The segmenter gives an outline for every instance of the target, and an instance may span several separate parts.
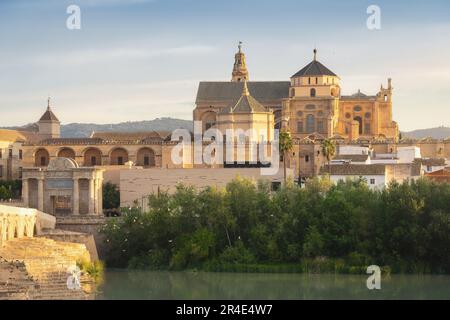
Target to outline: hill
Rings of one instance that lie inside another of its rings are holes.
[[[420,129],[407,132],[402,132],[402,136],[405,138],[406,137],[416,139],[420,139],[424,138],[431,137],[435,139],[444,139],[450,137],[450,127],[441,126],[441,127],[432,128],[424,129]]]
[[[192,121],[172,118],[156,118],[158,119],[130,122],[132,121],[113,124],[73,123],[61,125],[61,137],[65,138],[72,137],[89,137],[93,131],[114,131],[125,132],[148,131],[172,131],[176,129],[183,129],[192,130]],[[34,124],[29,124],[22,127],[9,127],[6,129],[32,129],[37,130],[37,126]]]

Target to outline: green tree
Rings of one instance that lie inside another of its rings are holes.
[[[4,185],[0,186],[0,200],[7,200],[11,198],[12,198],[12,196],[11,191],[4,186],[2,186]]]
[[[336,146],[335,141],[334,141],[330,139],[324,139],[321,145],[322,153],[325,157],[326,157],[328,165],[328,173],[331,174],[331,159],[335,156],[336,152]]]
[[[107,182],[107,183],[103,185],[103,208],[106,209],[116,209],[120,207],[120,191],[119,191],[117,186],[116,185],[109,182]]]
[[[283,156],[283,169],[284,179],[284,183],[285,185],[287,181],[286,164],[287,160],[293,148],[293,143],[292,138],[290,132],[286,130],[287,131],[281,131],[279,134],[279,148],[280,152]]]

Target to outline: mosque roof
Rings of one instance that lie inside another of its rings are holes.
[[[243,87],[241,95],[237,100],[228,107],[223,109],[220,113],[246,113],[263,112],[267,112],[267,109],[259,102],[254,98],[250,94],[246,80],[243,84]]]
[[[200,82],[197,93],[196,104],[208,102],[213,103],[224,103],[231,104],[236,98],[240,96],[243,89],[243,82]],[[247,84],[249,90],[253,98],[263,103],[277,102],[289,97],[289,93],[290,81],[248,81]]]

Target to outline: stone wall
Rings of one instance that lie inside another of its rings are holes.
[[[261,169],[255,168],[241,169],[227,168],[225,169],[215,168],[213,169],[159,169],[127,170],[121,171],[120,187],[121,201],[121,207],[133,206],[135,201],[141,206],[146,207],[146,197],[153,193],[157,193],[158,190],[171,192],[175,191],[176,185],[182,183],[200,188],[204,188],[210,186],[225,187],[227,183],[239,176],[243,178],[249,178],[255,180],[266,179],[270,181],[282,181],[283,177],[283,170],[281,167],[275,176],[265,176],[261,174]],[[293,171],[288,169],[288,176],[293,176]]]
[[[103,258],[105,253],[104,246],[104,236],[100,232],[101,227],[106,223],[106,218],[101,216],[97,216],[93,215],[91,216],[80,216],[76,217],[72,216],[62,217],[57,217],[56,228],[62,230],[69,231],[86,234],[87,237],[81,237],[77,240],[74,239],[74,242],[82,243],[85,244],[89,251],[92,252],[93,257],[91,258],[95,259],[95,255],[94,252],[97,252],[97,256],[101,259]],[[95,244],[96,248],[89,249]],[[94,244],[90,241],[93,240]]]

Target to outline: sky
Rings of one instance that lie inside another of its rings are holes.
[[[291,76],[312,60],[312,51],[316,46],[319,60],[341,77],[342,94],[352,94],[359,89],[366,94],[375,94],[382,83],[387,87],[387,78],[392,78],[394,90],[393,116],[403,131],[440,126],[450,126],[450,0],[419,1],[415,0],[319,0],[315,1],[289,0],[64,0],[0,0],[0,126],[22,125],[37,121],[45,110],[49,96],[54,111],[63,124],[76,122],[91,123],[112,123],[128,121],[150,120],[159,117],[192,119],[198,81],[229,81],[238,41],[242,41],[251,80],[258,81],[273,80],[288,81]],[[70,30],[66,27],[67,7],[73,3],[81,8],[81,30]],[[368,30],[366,23],[369,16],[366,11],[369,5],[377,5],[381,10],[381,30]]]

